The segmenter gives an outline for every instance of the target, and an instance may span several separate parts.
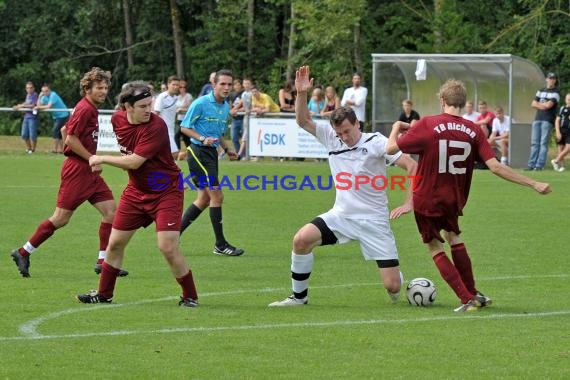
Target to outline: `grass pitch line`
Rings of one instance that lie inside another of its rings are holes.
[[[75,337],[75,334],[60,336],[47,336],[38,332],[38,327],[43,323],[47,321],[71,314],[94,311],[96,310],[121,307],[173,300],[179,297],[163,297],[165,298],[143,300],[139,301],[121,304],[101,305],[91,305],[87,307],[78,307],[50,313],[31,320],[21,325],[19,331],[24,336],[18,337],[0,337],[0,341],[6,340],[37,339],[41,339],[57,337]],[[289,291],[289,288],[260,288],[262,289],[236,290],[213,292],[210,293],[206,292],[201,295],[206,297],[253,293],[261,292],[265,293]],[[502,276],[497,277],[481,278],[483,280],[507,280],[518,279],[541,278],[557,278],[570,276],[570,274],[555,274],[551,275],[538,275]],[[348,284],[343,284],[316,286],[310,287],[313,289],[326,289],[350,287],[379,286],[378,282],[372,283]],[[104,335],[108,333],[97,333],[100,335]],[[77,335],[78,338],[83,335]]]
[[[402,324],[424,322],[450,321],[455,320],[476,319],[481,320],[527,318],[536,318],[557,316],[570,315],[570,310],[532,313],[496,314],[492,314],[482,315],[477,313],[466,315],[434,317],[416,318],[393,320],[382,319],[364,320],[353,320],[322,322],[286,323],[254,325],[229,326],[211,327],[199,327],[177,328],[150,330],[123,330],[93,333],[50,335],[43,335],[39,334],[31,336],[7,337],[0,337],[0,341],[44,340],[47,339],[71,339],[95,337],[152,334],[189,333],[205,333],[231,331],[241,331],[284,328],[323,328],[343,326],[373,325],[384,324]],[[112,305],[105,305],[108,307]]]

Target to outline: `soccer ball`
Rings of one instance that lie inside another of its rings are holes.
[[[435,285],[432,281],[426,278],[416,278],[411,280],[407,286],[406,291],[408,301],[411,305],[418,306],[428,306],[432,305],[435,300],[437,292]]]

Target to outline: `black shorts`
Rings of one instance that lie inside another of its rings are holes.
[[[561,139],[556,141],[558,145],[563,145],[570,144],[570,130],[569,130],[562,128],[561,129]]]
[[[216,187],[219,185],[218,172],[218,155],[216,147],[189,144],[187,159],[191,179],[197,189],[203,189],[207,187]]]

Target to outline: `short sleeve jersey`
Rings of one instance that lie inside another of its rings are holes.
[[[570,132],[570,107],[564,106],[563,105],[560,109],[558,116],[560,117],[560,125],[561,129],[567,133]]]
[[[154,111],[159,112],[160,116],[165,122],[168,127],[172,130],[174,130],[176,117],[176,105],[178,98],[177,96],[171,96],[166,90],[157,96],[154,102]]]
[[[509,116],[503,116],[503,121],[501,122],[498,117],[494,117],[492,124],[492,131],[493,133],[497,133],[500,135],[510,132],[510,127],[511,121]]]
[[[59,95],[55,91],[51,91],[49,96],[45,96],[45,95],[40,98],[40,104],[45,105],[52,103],[52,108],[57,109],[66,109],[67,107]],[[69,111],[56,111],[50,113],[53,119],[67,118],[69,115]]]
[[[217,102],[213,92],[207,95],[200,97],[192,102],[181,124],[181,128],[188,128],[193,129],[201,135],[207,137],[211,137],[220,139],[224,134],[230,121],[230,107],[228,102],[224,100],[221,104]],[[191,140],[193,144],[201,145],[201,142],[192,138]],[[216,147],[220,144],[215,142],[214,146]]]
[[[96,154],[99,130],[98,118],[99,114],[98,109],[88,100],[84,96],[77,104],[69,120],[66,125],[66,133],[77,137],[81,143],[90,154]],[[64,154],[67,156],[74,156],[79,157],[69,146],[65,145],[64,150]]]
[[[460,216],[468,198],[473,172],[474,161],[487,161],[495,156],[480,127],[461,117],[448,114],[441,114],[422,118],[405,134],[398,139],[397,143],[402,152],[419,155],[416,185],[414,192],[414,209],[417,213],[428,216]]]
[[[361,138],[355,146],[349,147],[340,140],[331,126],[324,124],[317,124],[316,135],[317,140],[323,144],[329,152],[329,163],[336,189],[336,197],[333,209],[347,218],[361,218],[388,219],[388,206],[386,188],[390,188],[386,174],[386,163],[394,163],[402,154],[386,155],[386,137],[379,133],[363,133]],[[356,176],[369,179],[369,183],[356,185]]]
[[[122,155],[136,154],[147,159],[138,169],[128,170],[129,180],[128,186],[138,190],[141,201],[149,195],[159,195],[168,190],[178,190],[179,174],[180,170],[174,161],[171,153],[168,132],[164,121],[157,115],[151,114],[150,120],[146,123],[134,125],[129,123],[126,112],[120,111],[112,115],[111,121]],[[160,183],[165,184],[165,188],[161,188]]]
[[[543,110],[537,109],[535,117],[535,120],[540,121],[547,121],[551,123],[554,123],[556,116],[556,110],[558,106],[560,99],[560,94],[558,88],[548,88],[546,87],[541,89],[536,92],[534,100],[540,103],[545,103],[549,101],[553,102],[554,106],[547,110]]]

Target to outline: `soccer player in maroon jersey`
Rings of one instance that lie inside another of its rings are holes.
[[[98,263],[95,272],[103,260],[111,231],[111,224],[115,213],[116,205],[111,191],[101,176],[101,166],[89,166],[89,158],[96,153],[99,127],[98,122],[98,107],[105,102],[111,78],[111,74],[97,67],[84,74],[80,82],[81,93],[83,97],[77,104],[71,117],[65,127],[66,133],[64,153],[67,157],[63,164],[61,171],[61,181],[55,210],[53,215],[41,223],[29,240],[21,247],[12,251],[11,255],[22,277],[29,277],[30,255],[58,229],[66,225],[77,208],[87,200],[102,214],[102,219],[99,229],[99,236],[100,242]],[[125,276],[129,272],[121,271],[120,275]]]
[[[153,221],[156,226],[158,246],[182,290],[182,295],[179,304],[186,307],[196,307],[198,298],[192,272],[189,268],[185,258],[179,251],[179,241],[183,202],[183,191],[178,185],[180,171],[171,154],[167,126],[160,117],[152,113],[152,96],[150,87],[144,82],[131,82],[126,85],[119,96],[119,101],[122,110],[114,114],[111,120],[120,148],[122,156],[91,156],[89,162],[92,167],[108,164],[128,171],[129,181],[121,197],[114,220],[106,256],[103,262],[98,291],[76,296],[81,303],[111,303],[116,280],[123,262],[125,248],[137,229],[149,226]]]
[[[440,87],[439,95],[442,114],[425,117],[414,123],[412,129],[408,123],[398,121],[393,125],[387,146],[387,154],[393,154],[399,151],[419,155],[418,169],[417,174],[421,179],[414,191],[413,199],[415,219],[423,241],[427,246],[442,277],[449,285],[461,301],[461,306],[455,309],[456,312],[469,312],[491,304],[491,299],[477,290],[467,249],[460,235],[458,220],[467,201],[472,178],[474,161],[483,161],[494,174],[506,180],[522,185],[531,187],[540,194],[548,194],[551,190],[549,184],[538,182],[520,174],[496,160],[495,155],[480,127],[459,115],[466,102],[466,89],[461,81],[449,80]],[[445,253],[441,230],[451,248],[451,261]]]

